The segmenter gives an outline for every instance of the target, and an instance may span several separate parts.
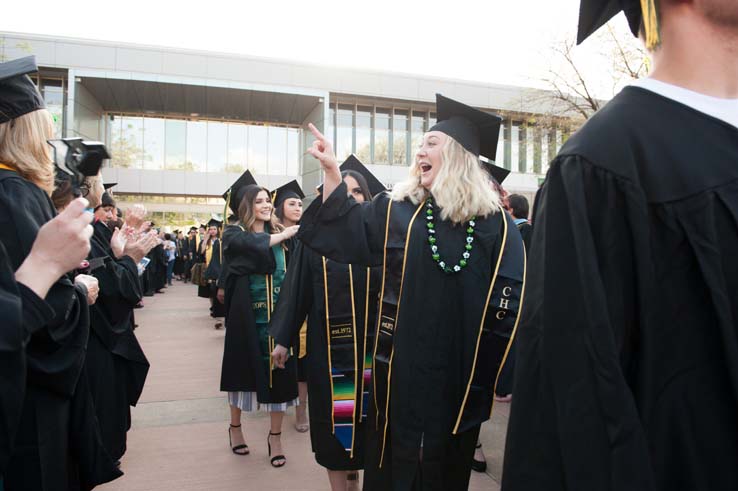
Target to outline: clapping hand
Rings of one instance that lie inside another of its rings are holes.
[[[136,204],[127,210],[125,218],[125,224],[132,228],[137,230],[141,228],[144,223],[144,219],[147,213],[145,207],[141,204]]]

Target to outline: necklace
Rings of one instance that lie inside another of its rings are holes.
[[[474,239],[475,216],[467,223],[466,238],[462,257],[456,265],[450,267],[441,257],[438,250],[434,218],[434,205],[432,197],[426,198],[426,217],[427,221],[426,225],[428,234],[428,241],[431,251],[433,260],[437,263],[440,269],[446,273],[457,273],[467,266],[470,256]]]

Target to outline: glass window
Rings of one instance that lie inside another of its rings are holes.
[[[287,170],[287,129],[282,127],[268,127],[268,174],[275,175],[285,175]]]
[[[336,104],[330,104],[329,109],[329,122],[326,134],[329,138],[332,144],[334,149],[336,148],[336,137],[335,133],[336,123],[335,125],[336,117]]]
[[[116,161],[119,167],[140,169],[142,167],[143,153],[143,119],[139,117],[121,117],[121,132],[117,144],[113,145],[114,151],[117,154]]]
[[[336,125],[337,129],[336,131],[337,137],[335,149],[336,156],[339,162],[343,162],[353,151],[353,106],[349,105],[338,105]]]
[[[246,170],[248,134],[248,126],[243,124],[232,123],[228,125],[228,150],[225,171],[235,173],[241,173]]]
[[[432,112],[431,111],[428,123],[428,129],[435,125],[437,121],[436,118],[436,113]]]
[[[227,144],[228,132],[227,124],[219,122],[208,122],[207,135],[208,139],[207,148],[207,171],[217,173],[225,171],[228,146]]]
[[[526,132],[526,159],[527,165],[526,172],[532,172],[534,165],[535,144],[536,132],[535,128],[531,126],[528,126]]]
[[[408,143],[408,110],[394,110],[393,123],[393,164],[398,165],[408,165],[408,151],[407,147]]]
[[[267,128],[263,126],[252,125],[248,127],[248,142],[249,140],[247,166],[253,173],[260,174],[267,174],[267,155],[268,151]]]
[[[410,159],[414,158],[415,153],[422,143],[422,138],[425,131],[425,118],[426,114],[422,112],[413,111],[411,125],[411,152]]]
[[[520,136],[520,130],[518,124],[513,124],[511,134],[511,160],[510,167],[512,171],[519,171],[520,167],[519,166],[520,144],[519,140]]]
[[[297,177],[300,171],[299,164],[301,154],[299,144],[300,130],[292,128],[287,129],[287,170],[286,174],[289,176]]]
[[[390,116],[391,110],[377,108],[375,116],[374,156],[373,164],[385,164],[389,163],[389,150]]]
[[[143,169],[159,170],[164,169],[165,143],[165,120],[157,118],[144,118],[143,122],[144,126],[144,142],[143,146],[144,150]]]
[[[171,170],[194,170],[187,167],[186,153],[187,153],[186,141],[187,133],[187,125],[185,121],[168,119],[165,123],[166,138],[165,151],[165,168]]]
[[[47,109],[53,118],[55,134],[55,138],[61,138],[63,133],[64,99],[63,83],[61,79],[42,79],[41,83],[43,96]]]
[[[359,106],[356,112],[356,120],[355,137],[356,141],[355,148],[355,154],[360,161],[368,163],[371,162],[371,125],[372,109],[371,107]]]
[[[198,121],[187,121],[187,135],[186,140],[187,156],[186,169],[201,172],[206,172],[207,150],[207,123]]]

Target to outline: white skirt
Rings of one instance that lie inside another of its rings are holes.
[[[293,400],[281,403],[259,403],[257,399],[257,392],[228,392],[228,404],[245,412],[253,412],[258,410],[262,410],[268,412],[285,412],[288,407],[299,406],[299,399],[297,398]]]

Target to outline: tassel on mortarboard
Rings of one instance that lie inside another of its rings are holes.
[[[652,50],[656,48],[660,43],[660,30],[656,0],[640,0],[642,13],[642,20],[645,36],[645,42],[647,49]]]

